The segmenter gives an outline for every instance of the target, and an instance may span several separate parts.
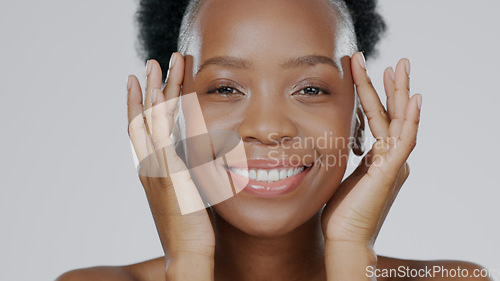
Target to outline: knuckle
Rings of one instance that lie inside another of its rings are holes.
[[[367,83],[366,81],[367,86],[369,86],[371,88],[375,87],[374,86],[371,79],[369,78],[367,78]]]
[[[374,86],[370,78],[368,76],[365,81],[364,86],[368,88],[374,88]]]
[[[397,93],[409,93],[410,91],[409,85],[407,85],[403,87],[399,86],[396,86],[395,91]]]
[[[393,119],[399,119],[399,120],[403,119],[403,114],[401,112],[395,111],[393,115]]]
[[[416,139],[411,139],[413,140],[408,139],[404,139],[400,137],[399,136],[396,145],[402,144],[407,150],[411,152],[416,146],[417,142],[416,143]]]
[[[377,118],[381,118],[385,120],[388,120],[387,112],[386,111],[383,107],[379,107],[378,109],[374,110],[368,110],[365,112],[366,116],[369,121]]]
[[[364,78],[362,78],[355,82],[356,86],[357,87],[362,89],[365,88],[369,89],[369,88],[373,87],[373,85],[371,79],[367,76]]]

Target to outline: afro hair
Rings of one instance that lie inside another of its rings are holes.
[[[171,53],[177,51],[177,45],[182,18],[188,5],[191,0],[140,0],[136,18],[138,26],[139,52],[144,59],[154,58],[159,62],[163,70],[167,69]],[[376,9],[377,5],[377,0],[344,0],[353,20],[357,41],[358,49],[363,52],[367,59],[373,56],[376,52],[376,45],[381,38],[386,29],[386,25],[383,19]],[[167,71],[163,71],[164,79]]]

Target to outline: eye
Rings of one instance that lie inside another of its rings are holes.
[[[315,86],[308,86],[304,88],[300,91],[296,93],[304,95],[314,96],[322,94],[328,94],[328,92],[327,91]]]
[[[231,95],[238,94],[242,93],[238,88],[231,83],[232,84],[228,83],[223,82],[225,83],[220,83],[216,84],[211,87],[209,87],[206,91],[207,94],[213,94],[226,96]]]
[[[216,89],[208,93],[215,93],[228,95],[226,94],[234,94],[238,92],[237,90],[231,87],[225,86],[223,86]]]
[[[230,81],[224,81],[217,81],[210,86],[205,89],[206,97],[211,101],[216,102],[221,102],[236,101],[241,99],[245,95],[244,88],[234,82]]]

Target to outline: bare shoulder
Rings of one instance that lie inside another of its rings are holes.
[[[72,270],[65,273],[58,277],[55,281],[132,281],[147,281],[164,280],[165,258],[163,257],[153,259],[133,264],[121,266],[102,266],[85,268]]]
[[[460,280],[489,281],[494,281],[488,275],[488,270],[477,264],[465,261],[447,260],[410,260],[379,256],[377,268],[370,271],[367,268],[367,274],[373,274],[379,276],[381,280],[387,280],[424,281],[431,280],[435,281]]]
[[[396,281],[400,280],[409,281],[452,281],[463,280],[486,281],[494,281],[487,276],[487,270],[483,267],[477,264],[463,261],[443,260],[430,260],[432,261],[399,259],[390,257],[379,256],[378,261],[377,268],[368,268],[366,273],[377,277],[377,280],[386,281]],[[56,281],[98,281],[102,280],[111,281],[149,281],[164,280],[165,260],[165,256],[129,265],[119,266],[104,266],[85,268],[73,270],[65,273],[56,279]]]

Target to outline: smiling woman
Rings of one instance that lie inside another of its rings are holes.
[[[472,271],[480,267],[470,263],[447,261],[415,261],[379,256],[372,249],[383,222],[398,192],[410,173],[406,160],[415,146],[422,101],[421,95],[409,93],[410,61],[401,58],[395,69],[388,68],[384,75],[388,109],[383,107],[366,72],[365,58],[359,50],[371,55],[385,24],[375,12],[375,1],[279,0],[217,0],[189,1],[186,11],[176,3],[142,0],[139,15],[142,42],[150,58],[147,64],[147,82],[144,100],[138,78],[130,75],[128,85],[129,134],[141,165],[139,174],[151,208],[165,256],[141,263],[120,267],[101,267],[76,270],[63,275],[57,280],[278,280],[393,280],[397,277],[407,280],[445,280],[438,276],[376,276],[374,269],[392,269],[402,267],[417,270],[438,265],[444,269],[464,268]],[[237,134],[244,154],[236,160],[221,157],[215,141],[220,130]],[[356,170],[342,182],[351,150],[364,159]],[[173,13],[183,13],[183,22],[177,29],[168,25],[169,21],[178,22],[178,18],[164,21],[162,11],[164,7],[177,9]],[[175,33],[179,29],[178,50],[171,55],[168,68],[165,59],[173,38],[159,36],[162,32]],[[369,151],[364,151],[365,113],[376,142]],[[211,136],[206,146],[184,140],[204,134]],[[218,189],[227,179],[232,189],[232,196],[222,196]],[[331,142],[327,145],[314,145],[326,135],[345,142]],[[178,137],[184,141],[175,148]],[[210,161],[200,161],[207,154]],[[200,170],[199,165],[212,170]],[[313,145],[305,145],[308,138]]]

